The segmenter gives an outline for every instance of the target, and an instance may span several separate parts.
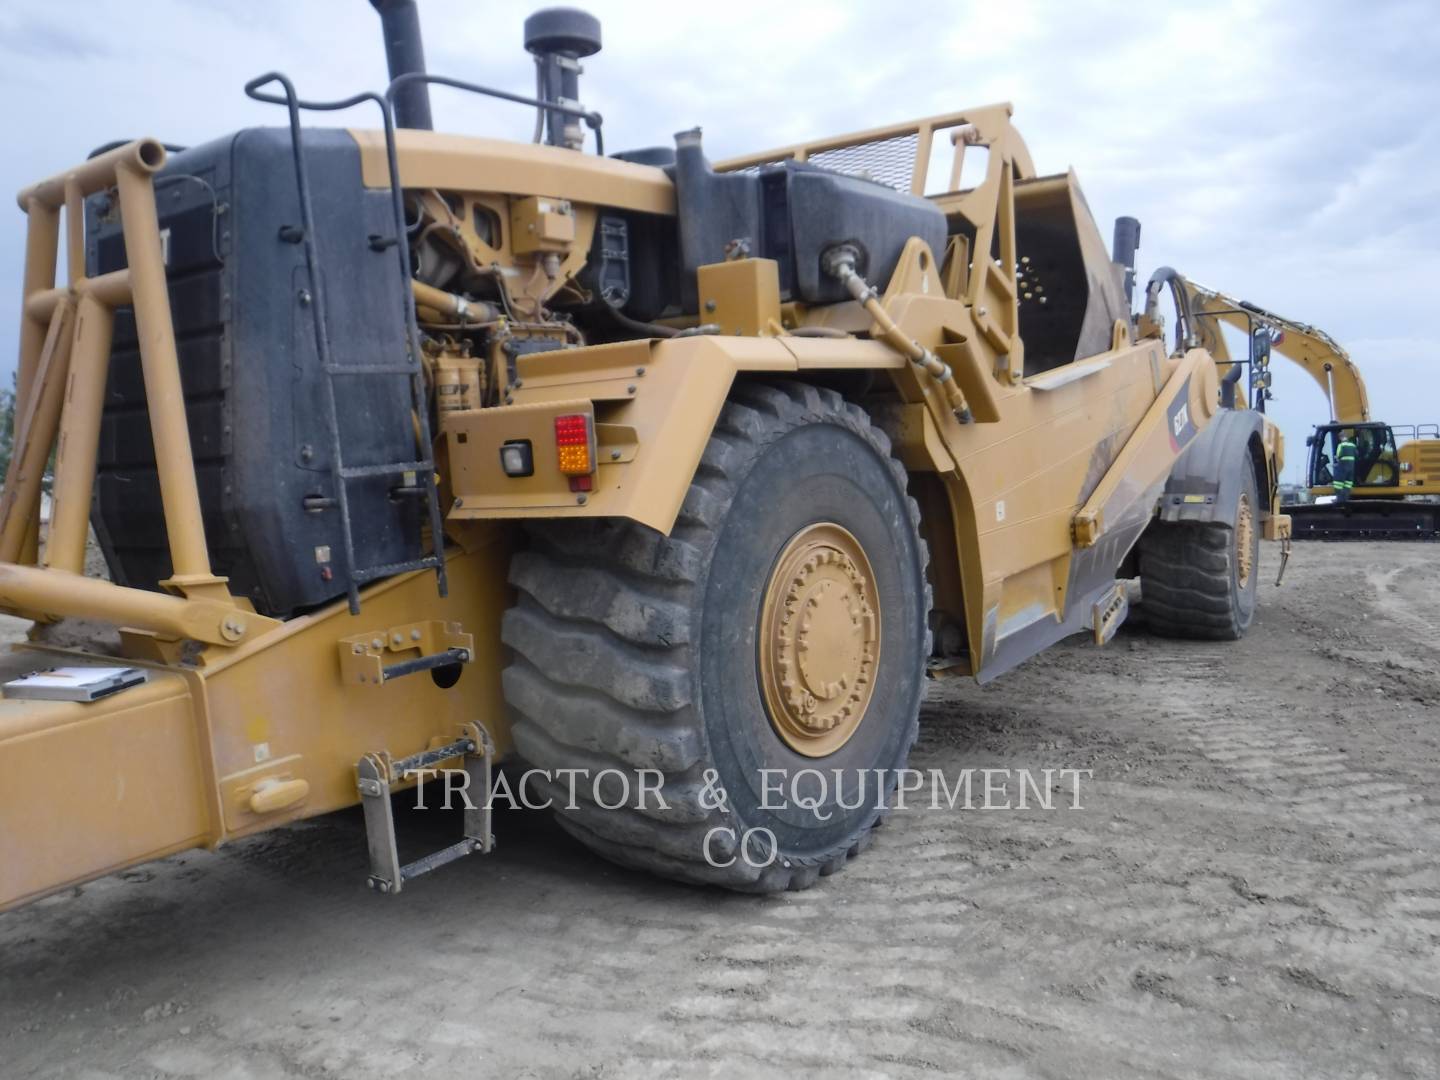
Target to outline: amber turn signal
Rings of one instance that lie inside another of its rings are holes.
[[[555,437],[559,470],[567,476],[588,476],[595,471],[595,444],[593,428],[590,417],[585,414],[567,414],[554,417]]]

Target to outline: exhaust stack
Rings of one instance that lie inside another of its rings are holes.
[[[416,0],[370,0],[381,17],[390,81],[404,74],[426,71]],[[424,83],[414,83],[401,88],[394,98],[395,126],[403,128],[434,130],[428,88]]]
[[[1133,297],[1135,285],[1135,255],[1140,246],[1141,224],[1135,217],[1123,216],[1115,220],[1112,260],[1124,270],[1123,287],[1128,311],[1133,305]]]
[[[545,8],[532,14],[524,23],[524,46],[537,60],[537,98],[543,101],[575,107],[580,105],[578,86],[582,68],[578,60],[596,53],[601,49],[601,28],[598,19],[578,8]],[[584,132],[578,117],[554,110],[544,110],[545,142],[578,150],[583,149]]]

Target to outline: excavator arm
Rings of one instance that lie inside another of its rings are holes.
[[[1309,373],[1327,394],[1334,422],[1362,422],[1372,419],[1365,384],[1359,369],[1346,352],[1333,338],[1311,325],[1290,320],[1252,304],[1187,280],[1185,286],[1195,318],[1195,330],[1200,344],[1222,363],[1231,357],[1218,324],[1223,321],[1248,335],[1261,326],[1273,331],[1271,350],[1284,356]]]
[[[1409,440],[1396,445],[1396,430],[1372,418],[1365,383],[1356,364],[1336,341],[1311,325],[1286,319],[1255,305],[1188,281],[1182,283],[1192,316],[1191,336],[1223,365],[1232,359],[1219,326],[1222,321],[1247,334],[1265,332],[1270,352],[1282,354],[1309,373],[1325,392],[1330,404],[1330,421],[1315,428],[1307,476],[1310,493],[1322,501],[1288,507],[1296,537],[1322,539],[1432,539],[1440,537],[1440,509],[1428,499],[1440,491],[1440,442],[1424,436],[1424,428],[1411,428]],[[1347,502],[1338,505],[1327,498],[1335,494],[1326,457],[1349,424],[1372,449],[1361,456]],[[1251,359],[1263,363],[1260,353],[1252,350]]]

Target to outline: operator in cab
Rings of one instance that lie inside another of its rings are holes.
[[[1352,430],[1347,429],[1341,433],[1340,440],[1336,446],[1332,485],[1334,489],[1336,502],[1341,503],[1348,502],[1354,482],[1357,454],[1357,447]]]

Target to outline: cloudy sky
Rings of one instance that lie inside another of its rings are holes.
[[[817,3],[810,0],[729,0],[712,6],[589,0],[604,26],[605,50],[587,61],[582,97],[605,115],[607,143],[613,148],[668,144],[674,132],[700,123],[712,158],[1000,100],[1010,101],[1041,173],[1075,167],[1104,234],[1117,214],[1133,214],[1144,222],[1140,277],[1164,262],[1203,282],[1328,330],[1367,373],[1374,415],[1392,422],[1440,421],[1440,364],[1431,330],[1440,275],[1440,16],[1436,1],[1240,0],[1199,4],[1084,2]],[[8,0],[0,8],[0,78],[7,102],[0,190],[12,191],[74,163],[103,141],[145,134],[188,145],[243,126],[278,123],[279,110],[249,102],[240,89],[246,79],[275,67],[290,74],[307,97],[339,96],[384,84],[384,60],[377,19],[366,0],[77,0],[47,5]],[[535,4],[471,0],[420,0],[430,70],[529,93],[534,68],[521,46],[521,23]],[[437,128],[528,139],[532,116],[524,110],[437,90]],[[1277,363],[1274,411],[1291,440],[1289,479],[1302,456],[1304,434],[1327,410],[1319,388],[1283,362]],[[0,216],[0,296],[19,297],[24,218],[13,208]],[[0,309],[0,338],[16,341],[16,311]],[[15,347],[0,352],[0,378],[9,379]]]

